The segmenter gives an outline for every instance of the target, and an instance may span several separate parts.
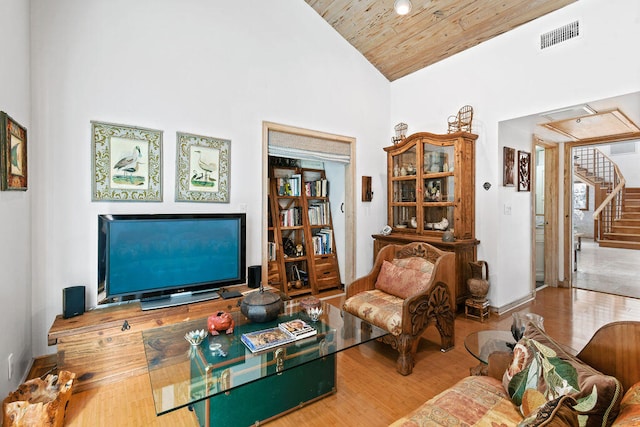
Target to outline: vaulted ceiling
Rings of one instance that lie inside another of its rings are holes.
[[[394,0],[305,0],[308,4],[374,65],[389,81],[393,81],[508,31],[577,0],[412,0],[413,6],[410,14],[398,16],[393,10]]]

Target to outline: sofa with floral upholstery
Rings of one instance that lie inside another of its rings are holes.
[[[389,245],[380,250],[370,273],[350,284],[347,289],[344,310],[390,332],[381,339],[399,351],[396,367],[397,371],[403,375],[412,373],[419,339],[428,326],[435,325],[441,335],[441,350],[446,351],[454,346],[455,294],[455,255],[451,252],[442,251],[426,243],[412,243],[405,245]]]
[[[489,375],[465,377],[453,386],[432,398],[415,410],[393,423],[392,427],[435,426],[478,426],[499,427],[522,426],[617,426],[640,426],[640,322],[612,322],[599,329],[578,356],[571,355],[538,326],[531,322],[527,326],[524,336],[516,345],[512,354],[496,353],[491,355],[489,361]]]

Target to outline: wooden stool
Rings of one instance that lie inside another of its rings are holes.
[[[489,318],[489,301],[485,299],[486,300],[475,300],[471,298],[467,298],[465,302],[465,315],[468,319],[469,317],[473,318],[478,319],[483,323],[485,317]]]

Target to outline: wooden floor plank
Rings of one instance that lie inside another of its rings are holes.
[[[383,426],[387,425],[469,374],[469,369],[479,364],[464,348],[464,337],[474,331],[484,329],[499,329],[508,330],[511,324],[511,314],[499,317],[494,315],[483,323],[459,315],[456,320],[455,348],[445,354],[440,351],[439,336],[433,327],[427,330],[421,340],[413,373],[405,377],[395,371],[396,352],[384,344],[372,342],[344,351],[338,355],[337,393],[268,423],[270,427],[309,427],[333,425],[352,426]],[[533,312],[543,316],[545,329],[558,341],[576,350],[580,350],[599,327],[612,321],[623,320],[640,320],[640,300],[582,290],[547,288],[539,292],[536,300],[521,307],[518,311]],[[73,395],[67,411],[66,427],[87,426],[198,426],[195,415],[186,408],[162,416],[156,417],[148,376],[144,374]]]

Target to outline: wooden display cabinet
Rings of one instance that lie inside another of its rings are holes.
[[[374,235],[374,259],[380,249],[387,244],[404,244],[414,241],[428,242],[440,249],[454,252],[456,256],[456,302],[462,305],[468,294],[466,282],[470,275],[468,262],[476,260],[478,242],[475,238],[475,143],[477,135],[465,132],[438,135],[421,131],[409,136],[396,145],[385,148],[388,161],[387,171],[388,181],[388,222],[393,231],[388,235]],[[452,231],[455,242],[443,242],[444,231]]]
[[[476,135],[463,132],[441,135],[423,132],[411,135],[397,145],[385,148],[388,158],[388,223],[397,232],[441,237],[444,230],[451,230],[456,239],[473,239],[475,234],[475,161],[474,156]]]

